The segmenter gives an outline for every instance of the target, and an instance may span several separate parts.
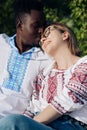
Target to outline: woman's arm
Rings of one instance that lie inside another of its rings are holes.
[[[35,120],[41,123],[47,124],[56,119],[60,116],[62,116],[50,105],[48,105],[42,112],[33,118]]]

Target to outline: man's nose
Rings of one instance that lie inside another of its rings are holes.
[[[42,36],[43,31],[43,28],[39,28],[38,30],[38,34],[39,32]]]

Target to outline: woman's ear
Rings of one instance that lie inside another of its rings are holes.
[[[69,34],[66,30],[63,34],[63,40],[67,40],[69,38]]]

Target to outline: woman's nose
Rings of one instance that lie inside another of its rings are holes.
[[[40,43],[41,47],[44,43],[44,41],[47,39],[44,37],[42,37],[40,41]]]

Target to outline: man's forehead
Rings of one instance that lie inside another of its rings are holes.
[[[31,22],[39,24],[37,23],[44,23],[45,22],[45,18],[44,17],[41,13],[40,11],[32,11],[30,15],[30,18]]]
[[[30,15],[33,19],[41,19],[39,18],[44,17],[42,13],[42,12],[35,10],[31,10]]]
[[[25,17],[27,21],[27,22],[32,23],[36,23],[36,24],[40,23],[41,24],[42,22],[42,25],[45,21],[44,15],[39,11],[35,10],[31,10],[31,12],[30,13],[26,13],[25,16]]]

